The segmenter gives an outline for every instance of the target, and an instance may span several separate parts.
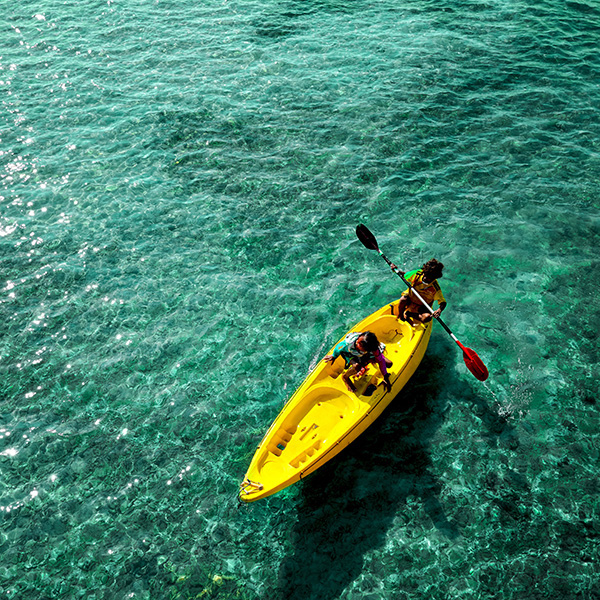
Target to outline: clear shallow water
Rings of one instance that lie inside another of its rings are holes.
[[[361,2],[60,2],[14,3],[2,10],[0,152],[1,356],[0,459],[0,582],[6,598],[296,598],[301,599],[598,598],[599,535],[598,392],[599,266],[599,11],[593,2]],[[363,316],[396,297],[402,289],[382,261],[359,245],[352,230],[362,220],[375,232],[386,255],[409,268],[435,255],[446,264],[447,321],[461,341],[474,348],[490,368],[490,380],[480,385],[466,370],[452,341],[438,327],[416,377],[381,419],[345,453],[304,482],[260,503],[239,507],[236,490],[257,443],[289,394],[336,340]]]

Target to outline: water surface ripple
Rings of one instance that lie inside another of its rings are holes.
[[[172,599],[219,598],[323,600],[572,599],[599,599],[600,492],[598,387],[600,110],[600,10],[593,1],[314,0],[40,1],[7,4],[2,12],[0,55],[0,512],[1,598]],[[331,345],[358,320],[399,295],[403,288],[376,255],[365,250],[353,235],[357,222],[368,224],[388,256],[407,269],[435,256],[445,263],[446,320],[460,339],[477,351],[491,370],[485,385],[470,376],[452,340],[438,327],[418,373],[379,421],[350,448],[306,481],[254,505],[238,506],[236,490],[259,440],[284,402]]]

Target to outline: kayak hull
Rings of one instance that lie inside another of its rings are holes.
[[[378,365],[369,365],[364,374],[352,379],[357,391],[353,393],[347,389],[341,376],[345,362],[341,356],[332,364],[321,360],[288,401],[274,421],[257,448],[240,489],[239,498],[244,502],[251,502],[275,493],[298,481],[313,472],[335,456],[352,442],[374,422],[409,380],[423,358],[431,333],[431,324],[412,326],[398,319],[393,313],[392,307],[397,307],[397,303],[385,306],[364,319],[350,330],[354,332],[373,331],[386,346],[384,355],[393,362],[389,370],[392,392],[386,392]]]

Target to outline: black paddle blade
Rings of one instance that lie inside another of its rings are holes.
[[[364,224],[359,224],[356,228],[356,234],[358,238],[365,247],[369,249],[378,251],[379,250],[377,242],[375,237],[370,231]]]

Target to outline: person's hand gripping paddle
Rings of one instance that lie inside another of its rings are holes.
[[[489,375],[488,370],[475,351],[463,345],[456,337],[440,317],[435,315],[433,310],[418,293],[397,268],[393,270],[404,282],[411,290],[418,299],[429,311],[437,320],[456,343],[462,351],[465,364],[469,371],[480,381],[485,381]],[[387,258],[379,248],[375,237],[365,225],[359,224],[356,229],[357,236],[363,245],[368,249],[377,251],[380,256],[391,266],[392,262]]]

